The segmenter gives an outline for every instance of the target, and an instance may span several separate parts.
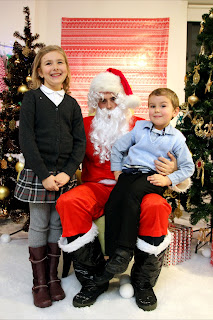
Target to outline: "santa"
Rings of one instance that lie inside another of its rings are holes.
[[[101,294],[108,289],[109,283],[97,286],[93,279],[94,275],[103,269],[105,261],[98,238],[98,229],[93,221],[100,217],[104,214],[104,206],[116,182],[113,173],[110,169],[110,151],[114,142],[134,126],[138,118],[132,115],[131,109],[140,106],[140,99],[133,94],[128,82],[123,74],[118,70],[110,68],[105,72],[100,73],[92,80],[88,95],[88,105],[90,114],[95,113],[95,115],[84,118],[84,123],[87,142],[85,156],[82,165],[82,184],[60,196],[57,202],[56,207],[61,219],[63,234],[59,241],[60,248],[65,252],[71,253],[76,276],[82,286],[81,290],[73,299],[73,307],[83,307],[92,305]],[[153,194],[144,196],[141,206],[140,224],[138,229],[137,242],[134,253],[134,262],[131,272],[131,281],[134,288],[136,302],[139,308],[147,311],[155,309],[157,305],[157,299],[153,290],[161,270],[165,250],[171,241],[168,232],[168,218],[172,208],[163,197]],[[156,161],[156,172],[166,175],[174,171],[175,158],[170,155],[171,161],[162,158]]]

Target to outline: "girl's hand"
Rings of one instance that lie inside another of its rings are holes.
[[[55,180],[55,176],[51,175],[49,177],[43,180],[42,179],[42,183],[45,189],[51,191],[58,191],[59,189],[59,188],[56,183]]]
[[[65,173],[66,172],[62,172],[58,174],[54,177],[55,179],[56,185],[59,187],[61,187],[67,183],[70,179],[70,176]]]
[[[123,171],[114,171],[114,176],[116,181],[118,181],[118,179],[120,175],[122,172]]]
[[[169,160],[163,157],[159,157],[158,160],[155,160],[155,164],[156,170],[159,174],[164,175],[164,176],[170,174],[175,171],[177,170],[177,161],[175,157],[169,152],[168,151],[168,156],[169,156],[171,160]]]
[[[153,174],[155,175],[148,176],[147,179],[151,184],[158,186],[165,187],[163,186],[168,186],[172,184],[171,180],[166,176],[165,176],[158,174]]]

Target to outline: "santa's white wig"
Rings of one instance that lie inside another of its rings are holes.
[[[98,102],[99,104],[100,99],[103,99],[103,93],[110,92],[114,94],[116,98],[115,102],[118,106],[120,102],[123,105],[119,106],[123,109],[140,107],[141,101],[138,96],[133,95],[132,91],[128,82],[122,72],[116,69],[110,68],[105,72],[99,73],[92,81],[90,87],[88,95],[88,102],[89,112],[91,113],[95,112],[98,107]]]

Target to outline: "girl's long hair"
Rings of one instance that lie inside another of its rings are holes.
[[[55,51],[56,51],[62,54],[63,58],[64,57],[67,68],[67,76],[63,83],[63,88],[68,95],[70,92],[69,88],[71,79],[71,74],[69,66],[67,57],[64,51],[60,46],[54,45],[48,45],[50,46],[46,46],[39,50],[38,53],[37,53],[33,63],[32,80],[31,88],[33,89],[37,89],[38,88],[44,83],[44,79],[39,76],[38,69],[40,68],[41,64],[41,60],[43,56],[50,52]]]

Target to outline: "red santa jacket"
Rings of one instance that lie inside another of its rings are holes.
[[[110,161],[105,161],[104,163],[100,163],[99,160],[99,156],[95,155],[94,154],[94,148],[92,142],[91,144],[90,136],[92,120],[95,116],[90,116],[83,119],[84,121],[84,125],[86,136],[87,143],[86,144],[86,151],[84,159],[82,165],[82,174],[81,178],[83,182],[98,182],[101,180],[105,179],[109,179],[114,180],[114,175],[110,168]],[[144,120],[144,119],[134,116],[131,117],[129,125],[130,125],[129,129],[131,130],[134,126],[137,120]]]

